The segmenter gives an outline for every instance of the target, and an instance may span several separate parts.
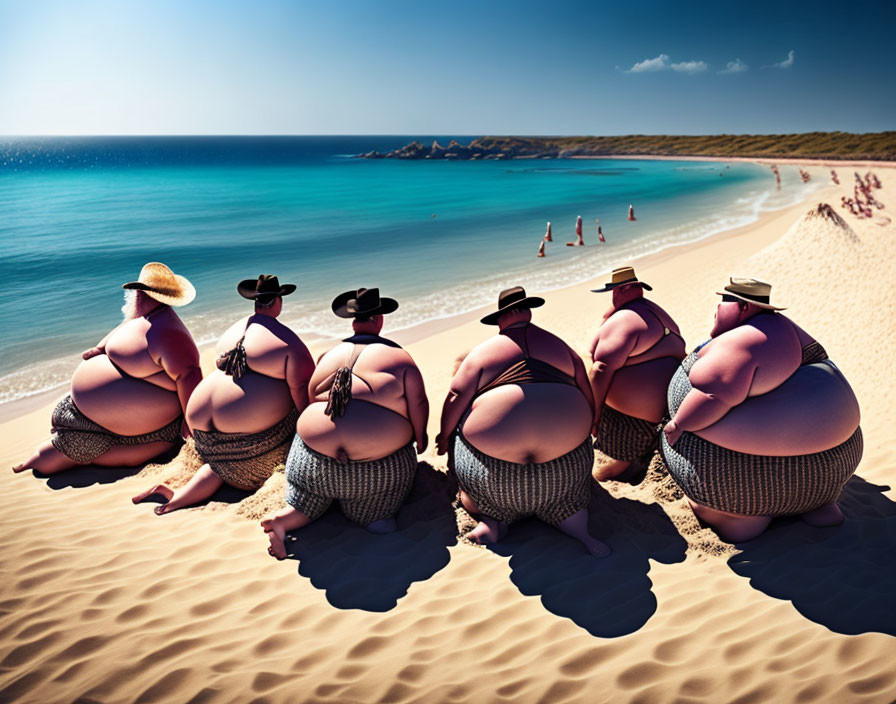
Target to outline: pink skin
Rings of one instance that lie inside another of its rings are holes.
[[[232,348],[246,332],[244,344],[251,369],[238,380],[216,369],[197,386],[189,401],[186,417],[191,428],[205,431],[214,430],[227,433],[255,433],[269,428],[284,418],[294,407],[301,413],[308,404],[307,386],[314,368],[313,359],[304,344],[290,329],[276,320],[282,310],[282,298],[277,298],[270,308],[256,305],[253,317],[241,319],[225,332],[216,347],[219,354]],[[167,501],[153,510],[159,515],[196,504],[209,498],[222,486],[223,480],[205,463],[185,486],[175,489],[163,484],[156,485],[134,497],[132,503],[139,503],[154,495],[161,495]],[[251,326],[246,327],[247,320],[251,320]]]
[[[547,462],[576,448],[589,433],[593,415],[591,390],[581,358],[559,338],[536,326],[529,326],[526,336],[530,354],[564,371],[576,380],[576,388],[563,384],[544,383],[522,386],[506,385],[493,389],[474,399],[476,392],[524,354],[521,328],[532,319],[528,308],[508,311],[497,320],[501,334],[475,347],[457,369],[443,407],[440,433],[436,441],[438,454],[445,454],[454,433],[463,418],[463,434],[469,443],[487,455],[515,463]],[[583,510],[563,523],[559,528],[581,541],[592,554],[599,556],[608,554],[609,548],[590,536],[587,530],[587,512]],[[479,516],[479,525],[465,537],[479,543],[494,542],[503,535],[506,528],[489,517]],[[462,491],[461,499],[473,516],[480,513],[471,498]]]
[[[189,332],[172,309],[137,291],[130,295],[126,307],[127,318],[99,343],[82,354],[82,361],[74,373],[70,392],[76,405],[83,414],[115,434],[138,435],[162,428],[184,411],[193,391],[201,379],[198,350]],[[91,463],[98,466],[138,466],[174,446],[170,443],[153,443],[148,445],[113,447]],[[14,473],[33,469],[45,474],[53,474],[78,465],[63,455],[48,441],[41,444],[27,460],[13,468]],[[189,429],[184,422],[183,435],[189,435]]]
[[[669,315],[658,306],[643,297],[643,287],[639,284],[628,284],[612,289],[612,305],[604,315],[603,321],[591,343],[592,364],[589,377],[597,411],[592,433],[596,435],[602,408],[606,405],[625,414],[658,423],[665,411],[666,388],[680,361],[685,355],[684,343],[678,335],[664,335],[663,324],[676,334],[680,331]],[[630,462],[615,460],[598,468],[595,478],[599,481],[609,480],[620,475],[629,468]],[[648,308],[663,321],[662,326]],[[629,304],[629,309],[618,310]]]
[[[347,363],[351,355],[351,343],[343,342],[325,354],[320,360],[309,382],[310,403],[298,421],[298,434],[307,445],[318,452],[340,460],[375,460],[393,453],[413,439],[419,453],[424,452],[428,443],[426,431],[429,409],[421,372],[405,350],[382,343],[371,343],[364,348],[353,369],[352,400],[343,416],[333,419],[324,412],[335,372]],[[260,523],[269,540],[268,553],[282,560],[287,556],[284,540],[287,532],[303,527],[311,521],[306,515],[288,505]],[[383,315],[376,315],[368,321],[353,321],[354,335],[377,336],[382,331]],[[393,532],[398,527],[393,516],[367,525],[366,530],[375,533]]]
[[[859,425],[858,404],[847,382],[838,371],[828,368],[800,367],[801,348],[814,340],[781,314],[759,315],[765,311],[755,304],[723,301],[718,306],[710,342],[701,351],[689,375],[693,388],[664,429],[668,443],[673,446],[685,430],[709,441],[739,452],[779,456],[806,454],[831,448],[846,440]],[[762,533],[771,517],[740,516],[698,506],[694,512],[728,539],[747,540]],[[807,513],[802,518],[813,525],[835,525],[843,520],[837,504],[828,504]]]

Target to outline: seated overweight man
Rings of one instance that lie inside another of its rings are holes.
[[[595,401],[596,415],[593,433],[596,437],[595,447],[613,460],[596,471],[595,478],[599,481],[609,480],[637,484],[643,480],[659,440],[659,425],[666,412],[666,388],[685,354],[685,343],[674,320],[660,306],[644,297],[644,291],[653,289],[638,279],[632,267],[622,267],[612,271],[611,281],[595,293],[612,292],[612,302],[591,344],[590,352],[593,363],[589,375]]]
[[[813,337],[779,312],[785,309],[770,304],[771,285],[754,279],[733,278],[721,293],[710,340],[685,358],[668,387],[668,404],[672,419],[664,428],[661,450],[670,474],[686,494],[697,517],[717,530],[722,537],[732,541],[746,541],[762,533],[775,515],[799,515],[811,525],[836,525],[844,519],[836,500],[861,459],[863,448],[858,402],[847,381]]]

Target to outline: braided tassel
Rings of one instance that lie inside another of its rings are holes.
[[[325,409],[325,414],[332,417],[340,417],[344,415],[346,407],[351,399],[352,381],[352,369],[346,366],[341,368],[335,373],[333,383],[330,390],[327,405]]]

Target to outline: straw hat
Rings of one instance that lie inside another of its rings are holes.
[[[378,288],[361,288],[342,293],[333,300],[331,307],[336,316],[344,318],[370,317],[379,314],[385,315],[394,312],[399,306],[398,302],[394,299],[380,296]]]
[[[164,304],[175,306],[182,306],[188,304],[195,298],[196,292],[194,287],[185,277],[174,274],[168,266],[158,262],[151,262],[144,265],[137,281],[129,282],[122,285],[123,289],[144,291],[148,296]]]
[[[613,269],[611,277],[611,281],[605,284],[604,288],[591,290],[593,292],[606,292],[624,284],[637,283],[647,290],[652,290],[651,286],[638,280],[633,268],[629,266]]]
[[[483,324],[494,325],[498,324],[498,318],[503,314],[511,310],[522,308],[530,309],[542,306],[545,302],[544,298],[527,296],[523,287],[518,286],[503,290],[499,295],[498,302],[498,310],[491,313],[480,319]]]
[[[260,298],[263,300],[288,295],[296,290],[296,285],[292,284],[286,284],[280,285],[277,275],[272,275],[260,274],[257,279],[249,279],[241,281],[237,287],[238,293],[243,297],[252,300]]]
[[[717,295],[725,296],[729,296],[748,303],[751,303],[763,309],[779,311],[787,309],[784,307],[777,307],[769,304],[771,288],[771,285],[751,278],[731,278],[730,280],[730,284],[725,286],[723,292],[717,292]]]

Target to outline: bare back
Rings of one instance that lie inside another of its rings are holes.
[[[627,304],[612,314],[597,330],[590,347],[592,362],[613,373],[603,401],[615,410],[634,417],[657,422],[664,416],[666,405],[666,388],[685,353],[685,344],[676,323],[661,307],[646,299],[640,298]]]
[[[410,442],[414,434],[411,404],[419,403],[422,390],[422,377],[414,361],[405,350],[377,336],[359,335],[337,345],[320,359],[309,384],[310,404],[298,421],[298,432],[303,441],[314,450],[331,457],[346,457],[352,460],[373,460],[389,455]],[[356,342],[359,346],[357,358],[352,369],[351,384],[351,399],[342,416],[329,416],[325,411],[336,372],[350,363]]]
[[[221,337],[216,347],[216,354],[222,354],[234,348],[242,338],[249,370],[238,379],[216,369],[203,380],[192,394],[187,410],[187,420],[191,428],[229,433],[254,433],[267,429],[281,420],[295,407],[294,391],[300,389],[304,392],[314,367],[313,360],[305,345],[291,329],[271,316],[253,315],[235,322]]]
[[[582,359],[560,338],[532,324],[511,328],[479,345],[465,358],[452,383],[452,392],[473,396],[466,419],[462,421],[462,432],[466,440],[487,455],[515,463],[545,462],[560,456],[576,448],[589,434],[593,416],[587,379]],[[477,394],[510,366],[527,356],[540,360],[568,376],[570,383],[505,384]]]
[[[104,353],[81,362],[73,375],[71,393],[76,406],[88,417],[112,432],[124,435],[137,435],[164,427],[182,412],[177,392],[177,378],[186,371],[198,366],[199,354],[192,336],[172,309],[166,307],[152,311],[149,315],[125,321],[111,332],[105,340]]]
[[[807,454],[829,449],[847,440],[859,425],[859,407],[853,392],[843,375],[830,362],[800,366],[802,348],[815,340],[781,314],[763,314],[715,338],[702,349],[688,376],[694,388],[731,406],[720,419],[694,432],[708,441],[739,452],[780,456]],[[694,396],[698,401],[705,397],[699,393]]]

